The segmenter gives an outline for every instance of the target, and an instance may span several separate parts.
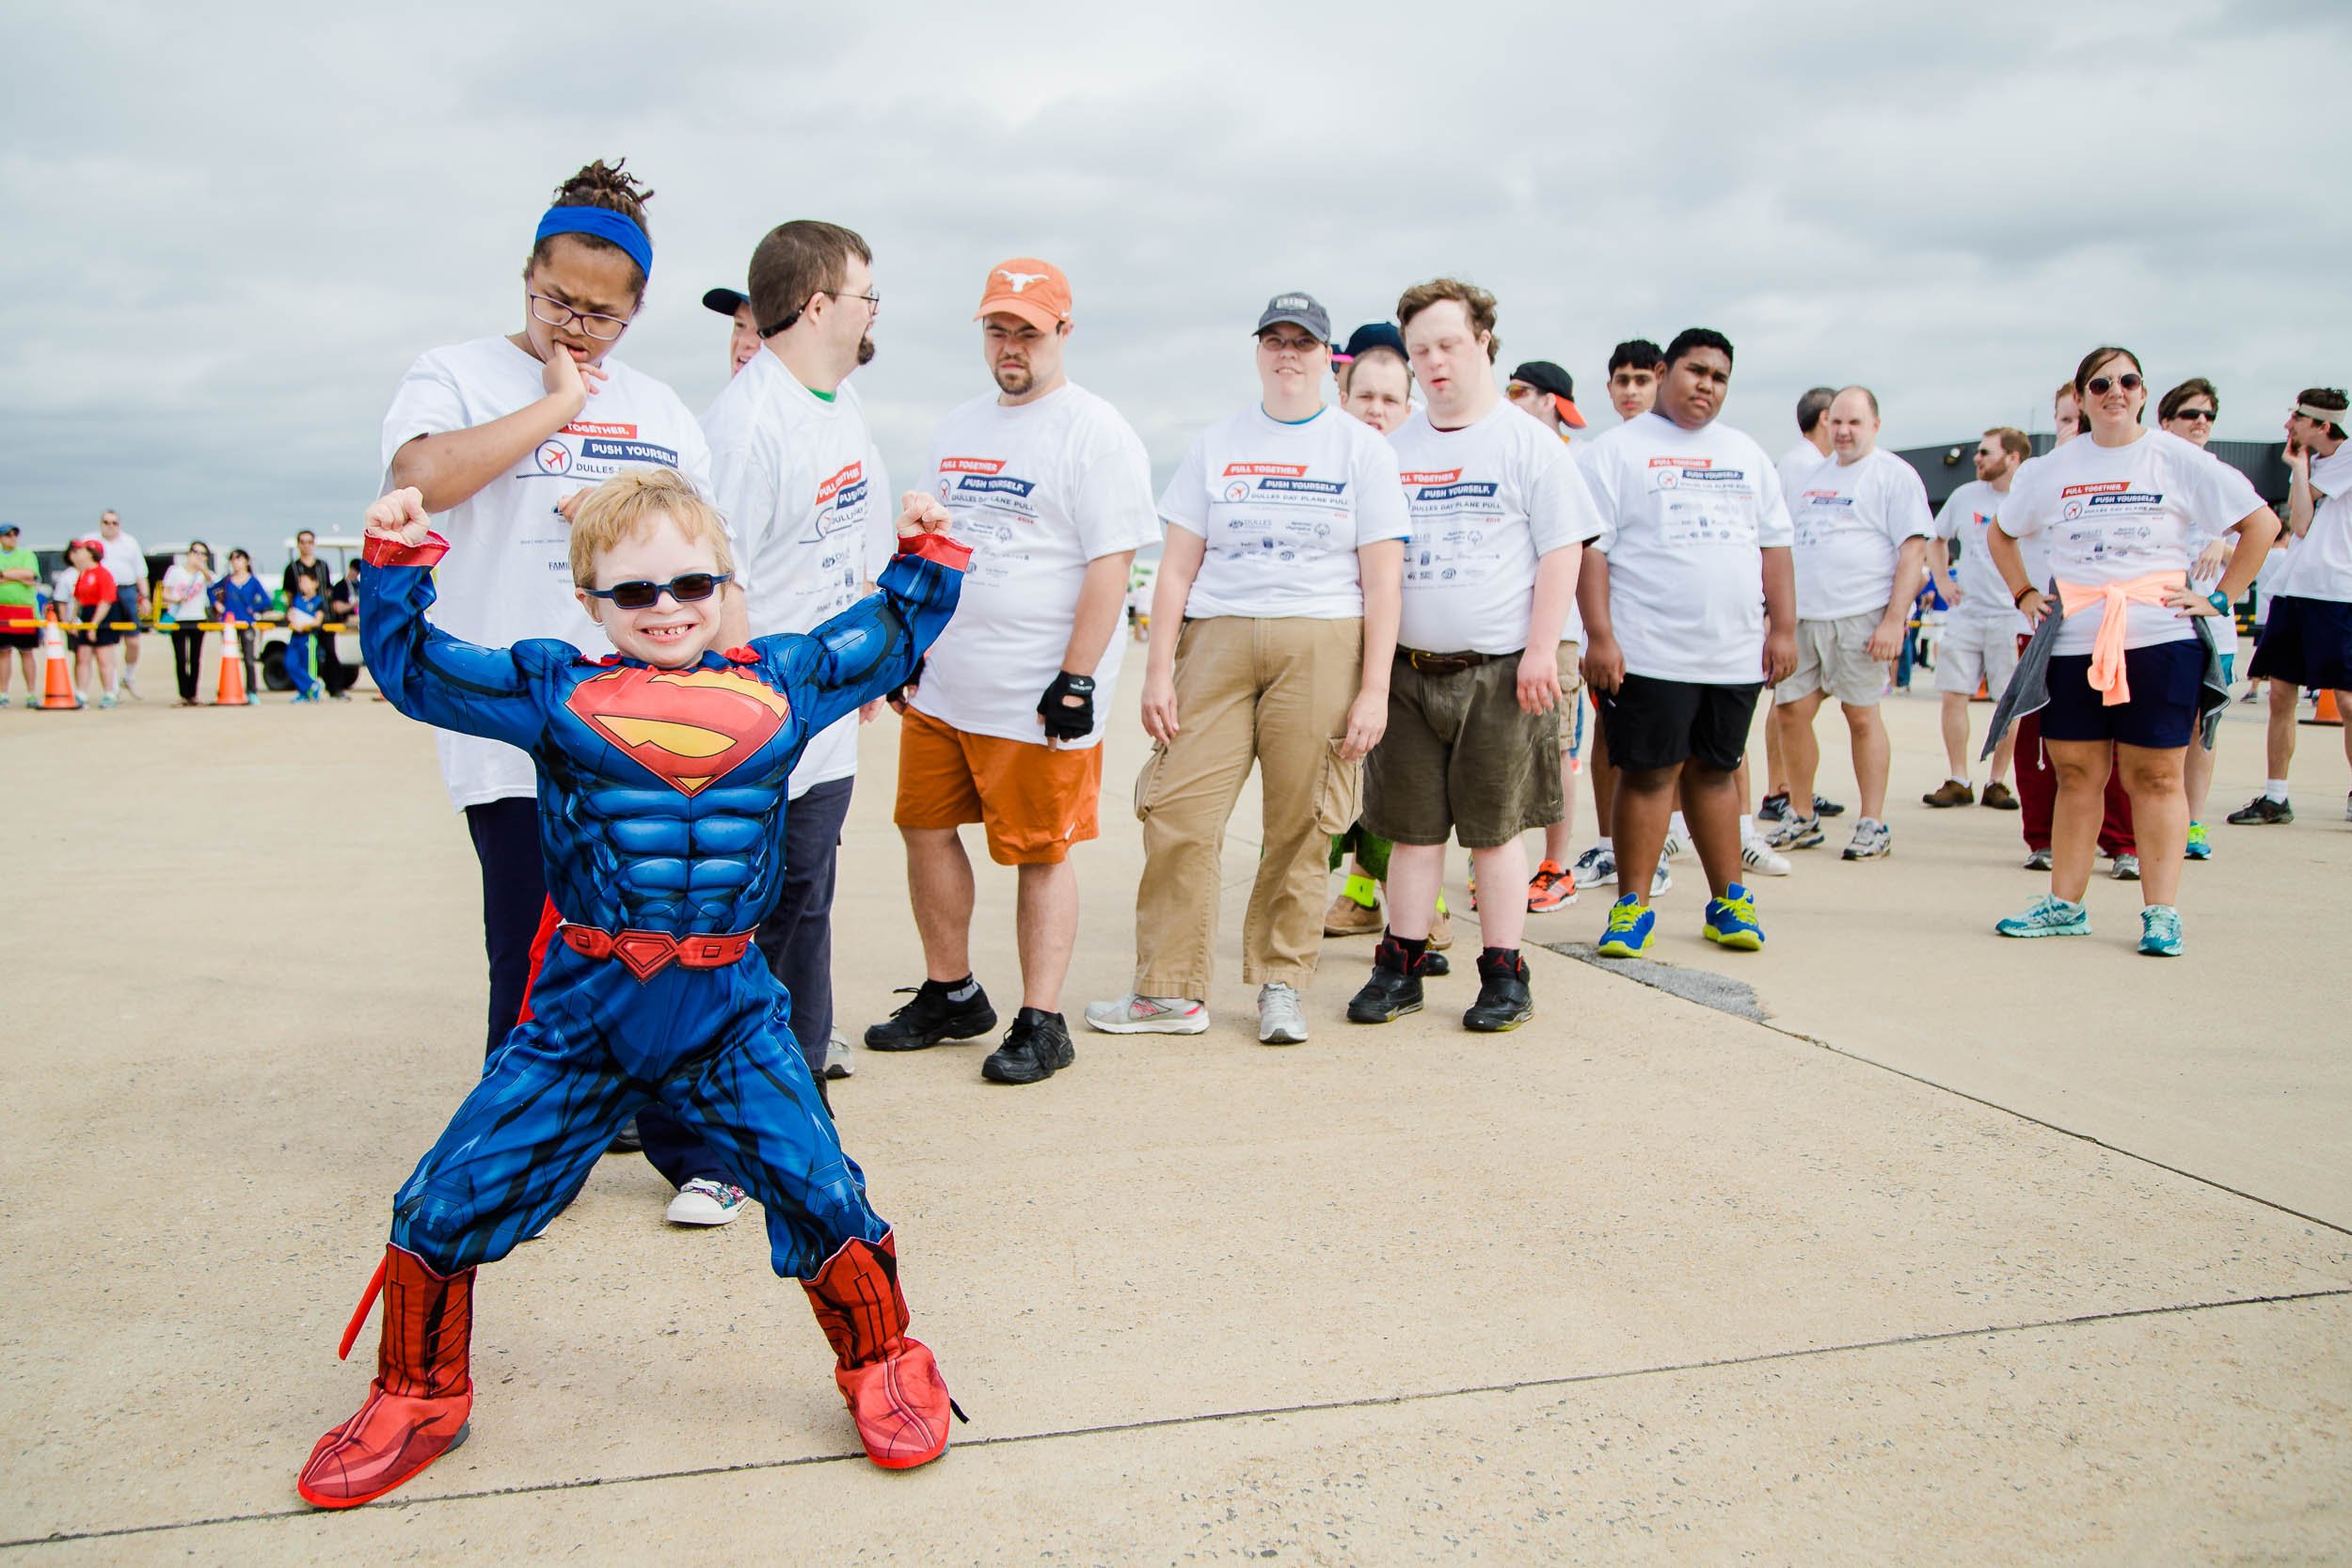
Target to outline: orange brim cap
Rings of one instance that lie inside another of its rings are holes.
[[[1569,399],[1551,394],[1551,400],[1565,423],[1575,429],[1586,429],[1586,420],[1575,404]]]
[[[1009,259],[990,270],[975,320],[997,313],[1012,314],[1046,332],[1071,317],[1071,290],[1067,278],[1057,267],[1038,258]]]

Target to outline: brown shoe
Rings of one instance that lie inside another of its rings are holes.
[[[2012,811],[2020,809],[2020,803],[2017,797],[2006,783],[1995,782],[1989,784],[1980,800],[1980,805],[1996,810]]]
[[[1453,943],[1453,932],[1450,911],[1441,911],[1436,914],[1431,927],[1428,945],[1430,951],[1442,952],[1450,948]]]
[[[1379,934],[1385,927],[1384,917],[1377,904],[1368,909],[1343,892],[1335,897],[1324,918],[1324,935],[1328,938]]]
[[[1931,807],[1944,808],[1973,804],[1976,798],[1972,787],[1966,783],[1947,778],[1936,790],[1923,795],[1923,802]]]

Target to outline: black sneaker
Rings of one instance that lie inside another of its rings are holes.
[[[982,1071],[984,1079],[999,1084],[1024,1085],[1041,1082],[1074,1062],[1074,1047],[1062,1016],[1025,1006],[1020,1008],[1000,1047],[984,1061]]]
[[[1503,1032],[1516,1028],[1533,1016],[1533,1008],[1527,966],[1515,950],[1489,948],[1483,951],[1477,961],[1482,983],[1476,1002],[1462,1015],[1465,1027],[1475,1032]]]
[[[1833,817],[1842,815],[1847,808],[1842,804],[1831,800],[1816,793],[1813,800],[1815,816],[1820,817]]]
[[[1378,1024],[1422,1010],[1423,1004],[1422,977],[1426,969],[1416,966],[1409,971],[1405,948],[1391,936],[1385,936],[1375,952],[1375,962],[1370,977],[1347,1006],[1347,1017],[1352,1022]]]
[[[1790,815],[1790,799],[1786,791],[1766,796],[1756,815],[1757,821],[1772,822],[1781,822],[1787,820]]]
[[[1443,977],[1450,974],[1450,961],[1445,954],[1432,948],[1425,951],[1415,972],[1422,979]],[[2348,819],[2352,819],[2352,814],[2348,814]]]
[[[928,979],[913,990],[913,1000],[895,1010],[890,1019],[868,1027],[863,1036],[867,1048],[883,1052],[925,1050],[945,1040],[968,1038],[987,1033],[996,1025],[997,1017],[977,979],[968,976],[961,984],[950,985]]]
[[[2290,803],[2284,800],[2272,800],[2265,795],[2258,795],[2245,807],[2229,815],[2225,820],[2233,825],[2283,825],[2293,823],[2294,814]]]

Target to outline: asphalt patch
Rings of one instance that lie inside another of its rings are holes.
[[[1559,954],[1718,1011],[1756,1022],[1768,1022],[1771,1016],[1761,1006],[1753,988],[1747,983],[1709,972],[1637,958],[1614,958],[1599,957],[1593,943],[1537,943]]]

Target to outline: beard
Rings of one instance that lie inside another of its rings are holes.
[[[995,368],[994,378],[1002,392],[1017,396],[1027,391],[1033,385],[1033,372],[1027,365],[1005,364]]]
[[[862,367],[871,362],[876,353],[876,346],[870,336],[864,336],[859,342],[856,358],[857,365]]]

